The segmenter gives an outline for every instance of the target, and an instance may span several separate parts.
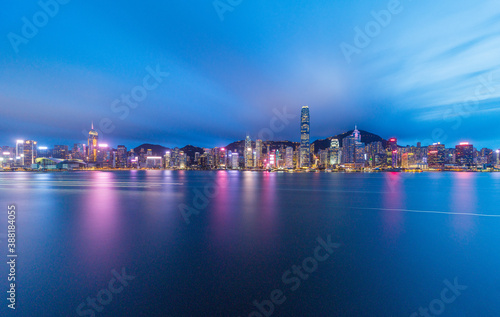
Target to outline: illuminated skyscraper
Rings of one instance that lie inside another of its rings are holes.
[[[35,161],[37,157],[37,142],[32,140],[26,140],[25,142],[24,140],[23,153],[23,157],[24,161],[23,165],[30,167],[31,167],[32,164],[35,164]]]
[[[69,150],[67,145],[55,145],[53,151],[53,158],[66,159],[67,159],[69,154]]]
[[[300,167],[310,167],[310,115],[308,106],[303,106],[301,110],[301,133],[300,156]]]
[[[339,140],[337,139],[333,139],[331,140],[330,151],[330,160],[329,165],[332,166],[340,164],[340,147]]]
[[[286,150],[285,163],[285,167],[289,169],[293,168],[293,147],[287,147]]]
[[[250,136],[247,135],[246,139],[245,140],[244,159],[245,161],[245,168],[249,168],[253,167],[252,161],[253,155],[252,142]]]
[[[387,142],[387,163],[395,169],[398,165],[398,150],[397,139],[395,138],[390,138]]]
[[[254,167],[262,167],[262,156],[263,150],[262,152],[263,146],[262,140],[258,139],[257,141],[256,139],[256,153],[255,157],[256,161],[254,165],[256,166]]]
[[[127,148],[123,145],[119,145],[117,148],[116,166],[120,168],[124,168],[127,167]]]
[[[98,144],[98,135],[97,131],[94,130],[93,123],[92,124],[90,132],[89,130],[88,145],[87,149],[88,151],[87,155],[88,159],[88,163],[95,163],[97,162]]]
[[[429,168],[444,168],[445,160],[445,145],[440,143],[436,143],[434,144],[429,146],[428,149],[428,154],[427,161]]]
[[[24,140],[17,140],[16,147],[16,161],[15,161],[17,166],[24,166]]]
[[[461,143],[455,147],[456,160],[456,164],[459,166],[465,166],[470,167],[473,165],[474,161],[474,150],[473,145],[470,144],[466,142],[462,143]]]

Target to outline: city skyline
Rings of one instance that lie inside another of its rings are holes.
[[[488,148],[476,149],[472,143],[464,142],[447,149],[444,143],[436,142],[429,145],[419,142],[415,145],[399,145],[396,136],[386,139],[366,131],[361,132],[356,124],[353,131],[310,142],[310,110],[308,106],[302,106],[300,113],[300,143],[288,140],[276,141],[258,139],[254,142],[248,132],[245,139],[223,146],[211,148],[191,146],[169,148],[159,145],[143,144],[128,151],[126,145],[115,146],[102,141],[92,122],[87,135],[87,143],[74,143],[73,148],[66,145],[54,145],[52,149],[33,140],[17,140],[15,147],[2,145],[0,155],[0,168],[37,170],[133,168],[188,169],[225,169],[268,170],[274,169],[343,171],[404,170],[414,171],[431,170],[497,170],[500,166],[500,150]],[[280,130],[271,124],[271,129],[260,131],[270,134]]]
[[[246,138],[236,139],[224,144],[220,144],[213,146],[205,146],[201,144],[194,143],[188,144],[179,144],[171,146],[168,146],[168,141],[156,143],[152,143],[144,141],[136,143],[135,145],[125,144],[125,142],[111,143],[107,141],[103,141],[106,145],[115,148],[122,146],[129,148],[135,148],[145,144],[161,145],[170,148],[178,148],[186,146],[195,146],[201,148],[209,148],[224,147],[231,143],[249,140],[249,141],[292,142],[299,144],[300,149],[301,139],[304,134],[309,135],[309,132],[303,132],[301,123],[300,133],[297,139],[266,139],[256,138],[252,139],[252,133],[241,134],[246,136]],[[415,143],[409,144],[398,144],[399,147],[408,147],[415,146],[419,143],[424,147],[425,147],[437,144],[451,144],[450,148],[464,143],[473,144],[475,148],[490,148],[494,150],[500,149],[500,143],[497,145],[475,146],[478,144],[470,141],[470,138],[460,138],[458,142],[433,142],[429,139],[425,140],[415,140]],[[13,146],[21,141],[36,139],[40,146],[44,148],[49,148],[64,145],[70,146],[76,144],[84,144],[88,147],[88,139],[73,140],[68,143],[60,142],[56,143],[44,142],[40,143],[40,138],[31,136],[27,138],[17,138],[9,144],[0,143],[0,146]],[[309,145],[317,141],[335,137],[341,134],[347,133],[351,131],[356,132],[359,125],[355,125],[353,130],[342,131],[338,134],[323,136],[311,141],[307,140],[305,143],[309,144]],[[89,134],[98,133],[100,139],[103,140],[103,135],[106,136],[95,129],[92,121],[89,129],[85,133]],[[376,135],[389,142],[391,138],[398,137],[394,135],[387,137],[382,136],[374,131],[368,131],[364,128],[363,131]],[[309,125],[307,122],[307,131],[309,131]],[[301,109],[305,107],[309,110],[309,107],[305,106]],[[429,142],[431,143],[425,143],[425,141]],[[309,111],[307,115],[309,117]]]
[[[167,146],[198,143],[209,148],[239,139],[242,131],[257,131],[269,127],[269,122],[286,107],[290,111],[305,104],[313,108],[311,140],[345,131],[356,125],[385,136],[397,135],[402,143],[409,144],[428,139],[445,143],[471,142],[480,147],[492,146],[500,140],[495,128],[500,116],[500,69],[495,58],[500,53],[499,20],[495,14],[496,2],[487,0],[479,3],[443,1],[437,2],[377,1],[350,3],[322,1],[312,3],[303,1],[272,3],[256,1],[239,5],[221,15],[210,2],[201,3],[193,13],[191,4],[137,3],[126,1],[117,7],[112,4],[101,4],[106,15],[99,14],[92,3],[69,2],[59,5],[57,13],[30,38],[23,36],[34,16],[45,9],[36,3],[12,4],[8,15],[0,23],[4,35],[0,45],[0,64],[4,75],[0,80],[0,144],[7,144],[36,135],[50,144],[65,144],[86,139],[80,131],[88,128],[88,122],[111,124],[115,129],[105,138],[112,144],[160,143],[169,139]],[[296,139],[295,124],[288,124],[275,136],[281,139]],[[128,16],[133,16],[136,23],[130,25]]]

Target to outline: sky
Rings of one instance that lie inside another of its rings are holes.
[[[147,142],[171,147],[189,144],[204,147],[222,146],[245,137],[300,141],[299,115],[303,104],[310,107],[312,140],[324,138],[357,128],[388,138],[397,137],[400,145],[441,142],[452,148],[459,142],[469,141],[477,147],[500,148],[498,125],[500,118],[500,12],[497,1],[364,0],[354,1],[238,0],[154,1],[142,2],[125,0],[112,2],[67,0],[16,1],[6,0],[0,18],[0,145],[14,145],[17,139],[33,139],[44,145],[83,143],[92,121],[100,133],[100,141],[114,146],[123,144],[131,148]]]

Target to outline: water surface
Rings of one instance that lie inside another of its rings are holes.
[[[78,316],[76,308],[89,297],[94,297],[103,289],[107,289],[114,269],[135,277],[95,316],[258,316],[253,301],[263,302],[270,299],[272,290],[282,290],[282,304],[275,306],[272,316],[407,316],[429,306],[441,316],[500,316],[500,174],[458,173],[402,174],[398,173],[360,174],[315,173],[303,174],[242,172],[125,171],[121,172],[0,173],[0,188],[2,248],[6,256],[7,204],[17,204],[18,293],[17,316]],[[318,236],[327,241],[328,236],[340,246],[293,290],[282,281],[283,274],[314,254]],[[455,279],[467,288],[447,303],[440,307],[441,294]],[[6,291],[8,266],[0,268],[1,285]],[[187,223],[180,210],[197,207],[198,214],[191,214]],[[0,315],[7,314],[7,301],[3,300]]]

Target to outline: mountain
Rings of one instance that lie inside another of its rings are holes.
[[[325,139],[320,139],[313,142],[314,146],[315,152],[329,148],[331,144],[331,139],[338,139],[341,147],[342,147],[343,141],[344,138],[353,134],[354,130],[352,130],[335,136],[329,137]],[[359,130],[361,135],[361,142],[367,144],[374,142],[382,142],[384,147],[386,147],[386,140],[377,135],[367,132],[368,131]]]
[[[197,152],[199,152],[201,156],[204,152],[204,149],[199,147],[196,147],[191,145],[187,145],[179,150],[183,151],[189,157],[194,159],[196,151]]]
[[[143,144],[139,146],[135,148],[134,147],[134,152],[138,154],[142,152],[141,151],[142,149],[144,153],[147,153],[148,150],[152,150],[153,155],[156,156],[164,156],[167,150],[168,152],[169,148],[163,147],[165,146],[150,144]]]

